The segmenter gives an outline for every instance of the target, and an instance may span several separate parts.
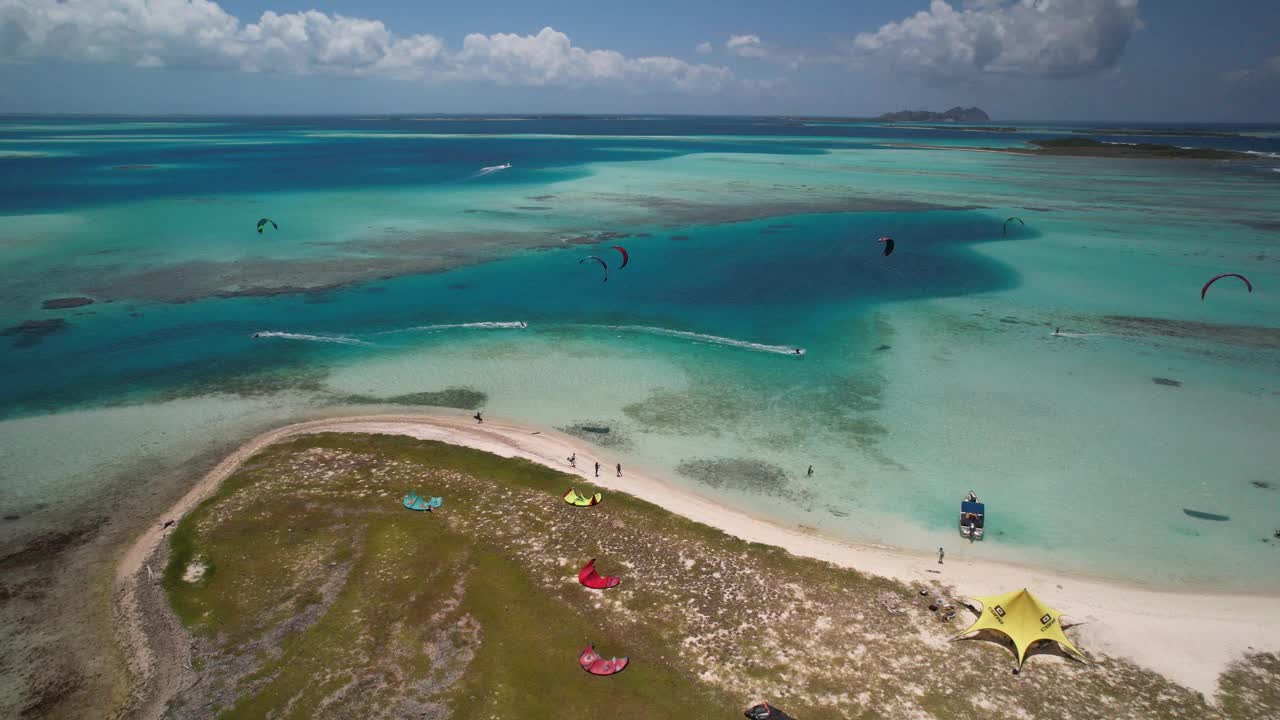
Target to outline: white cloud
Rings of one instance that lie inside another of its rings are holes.
[[[943,0],[933,0],[928,9],[895,23],[886,24],[874,33],[860,33],[853,42],[857,54],[887,58],[899,70],[918,73],[934,79],[969,79],[985,73],[1053,77],[1073,77],[1108,69],[1117,63],[1133,34],[1143,26],[1138,13],[1138,0],[975,0],[958,10]]]
[[[1266,59],[1260,63],[1257,67],[1233,70],[1225,73],[1224,77],[1228,82],[1238,84],[1245,84],[1273,80],[1280,80],[1280,54]]]
[[[731,87],[735,81],[729,69],[664,57],[629,58],[613,50],[587,50],[573,45],[568,36],[548,27],[533,35],[502,34],[468,34],[459,50],[452,52],[441,38],[426,34],[397,36],[379,20],[330,15],[313,10],[299,13],[264,12],[256,23],[243,23],[210,0],[0,0],[0,60],[59,60],[90,63],[118,63],[146,67],[205,67],[302,74],[371,75],[432,80],[485,80],[500,85],[575,87],[616,82],[633,91],[672,91],[711,94]]]
[[[747,34],[745,35],[731,35],[726,44],[728,51],[738,56],[752,58],[764,58],[768,53],[758,36],[753,34]]]
[[[709,42],[703,42],[696,45],[695,51],[700,55],[710,55],[713,51],[713,45]]]
[[[501,85],[547,86],[580,86],[604,82],[625,82],[633,90],[673,88],[684,92],[710,94],[726,88],[734,79],[727,69],[703,65],[693,65],[672,57],[628,58],[613,50],[585,50],[572,45],[567,35],[548,27],[543,29],[536,35],[495,34],[491,35],[471,34],[464,39],[462,50],[449,58],[449,73],[464,77],[482,77]]]
[[[825,62],[829,58],[809,56],[803,53],[784,49],[763,41],[757,34],[744,34],[740,35],[731,35],[724,45],[729,53],[740,57],[767,61],[780,64],[795,69],[805,62]]]

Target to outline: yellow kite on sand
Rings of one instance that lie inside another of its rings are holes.
[[[602,499],[602,494],[597,492],[592,496],[584,495],[572,487],[563,497],[566,503],[580,507],[587,507],[596,505],[600,503]]]
[[[1044,604],[1028,590],[1023,589],[1005,594],[972,598],[982,604],[982,613],[974,624],[951,640],[955,640],[972,635],[982,630],[991,630],[1004,634],[1012,640],[1016,648],[1018,667],[1022,666],[1030,646],[1040,640],[1052,640],[1083,661],[1088,659],[1066,638],[1061,626],[1060,613]]]

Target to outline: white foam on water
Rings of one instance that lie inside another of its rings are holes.
[[[278,331],[256,332],[254,338],[274,338],[301,341],[329,343],[337,344],[371,346],[369,342],[345,336],[319,335]]]
[[[473,179],[512,168],[510,163],[506,163],[501,165],[484,167],[472,175],[467,179]]]
[[[583,327],[592,327],[617,331],[642,333],[690,340],[696,342],[739,348],[752,351],[788,355],[805,355],[806,351],[802,348],[798,348],[790,346],[772,345],[701,333],[648,326],[637,326],[631,325],[613,326],[601,325],[595,326],[589,325]]]
[[[520,321],[484,321],[478,322],[426,325],[374,333],[380,335],[416,332],[431,332],[458,329],[480,329],[485,330],[508,329],[527,329],[527,323]]]

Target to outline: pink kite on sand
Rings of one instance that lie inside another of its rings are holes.
[[[603,576],[598,573],[595,567],[595,559],[591,559],[581,570],[579,574],[579,580],[581,584],[589,588],[596,589],[605,589],[615,587],[620,584],[620,578],[613,576]]]
[[[582,668],[593,675],[604,676],[612,675],[622,671],[630,663],[627,657],[605,660],[595,651],[593,645],[588,645],[579,656],[579,663]]]

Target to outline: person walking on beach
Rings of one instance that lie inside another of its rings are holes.
[[[473,417],[477,420],[478,424],[483,424],[482,412],[478,411],[477,412]]]
[[[939,547],[938,554],[938,564],[943,564],[944,553],[944,549],[941,547]]]
[[[813,476],[814,473],[813,466],[809,464],[807,472],[807,476],[809,477]]]
[[[567,459],[571,466],[576,468],[576,451]]]
[[[622,469],[620,464],[619,462],[616,466],[616,476],[620,478],[621,476],[622,478]]]
[[[597,461],[594,466],[595,472],[595,477],[599,478],[600,463]]]

